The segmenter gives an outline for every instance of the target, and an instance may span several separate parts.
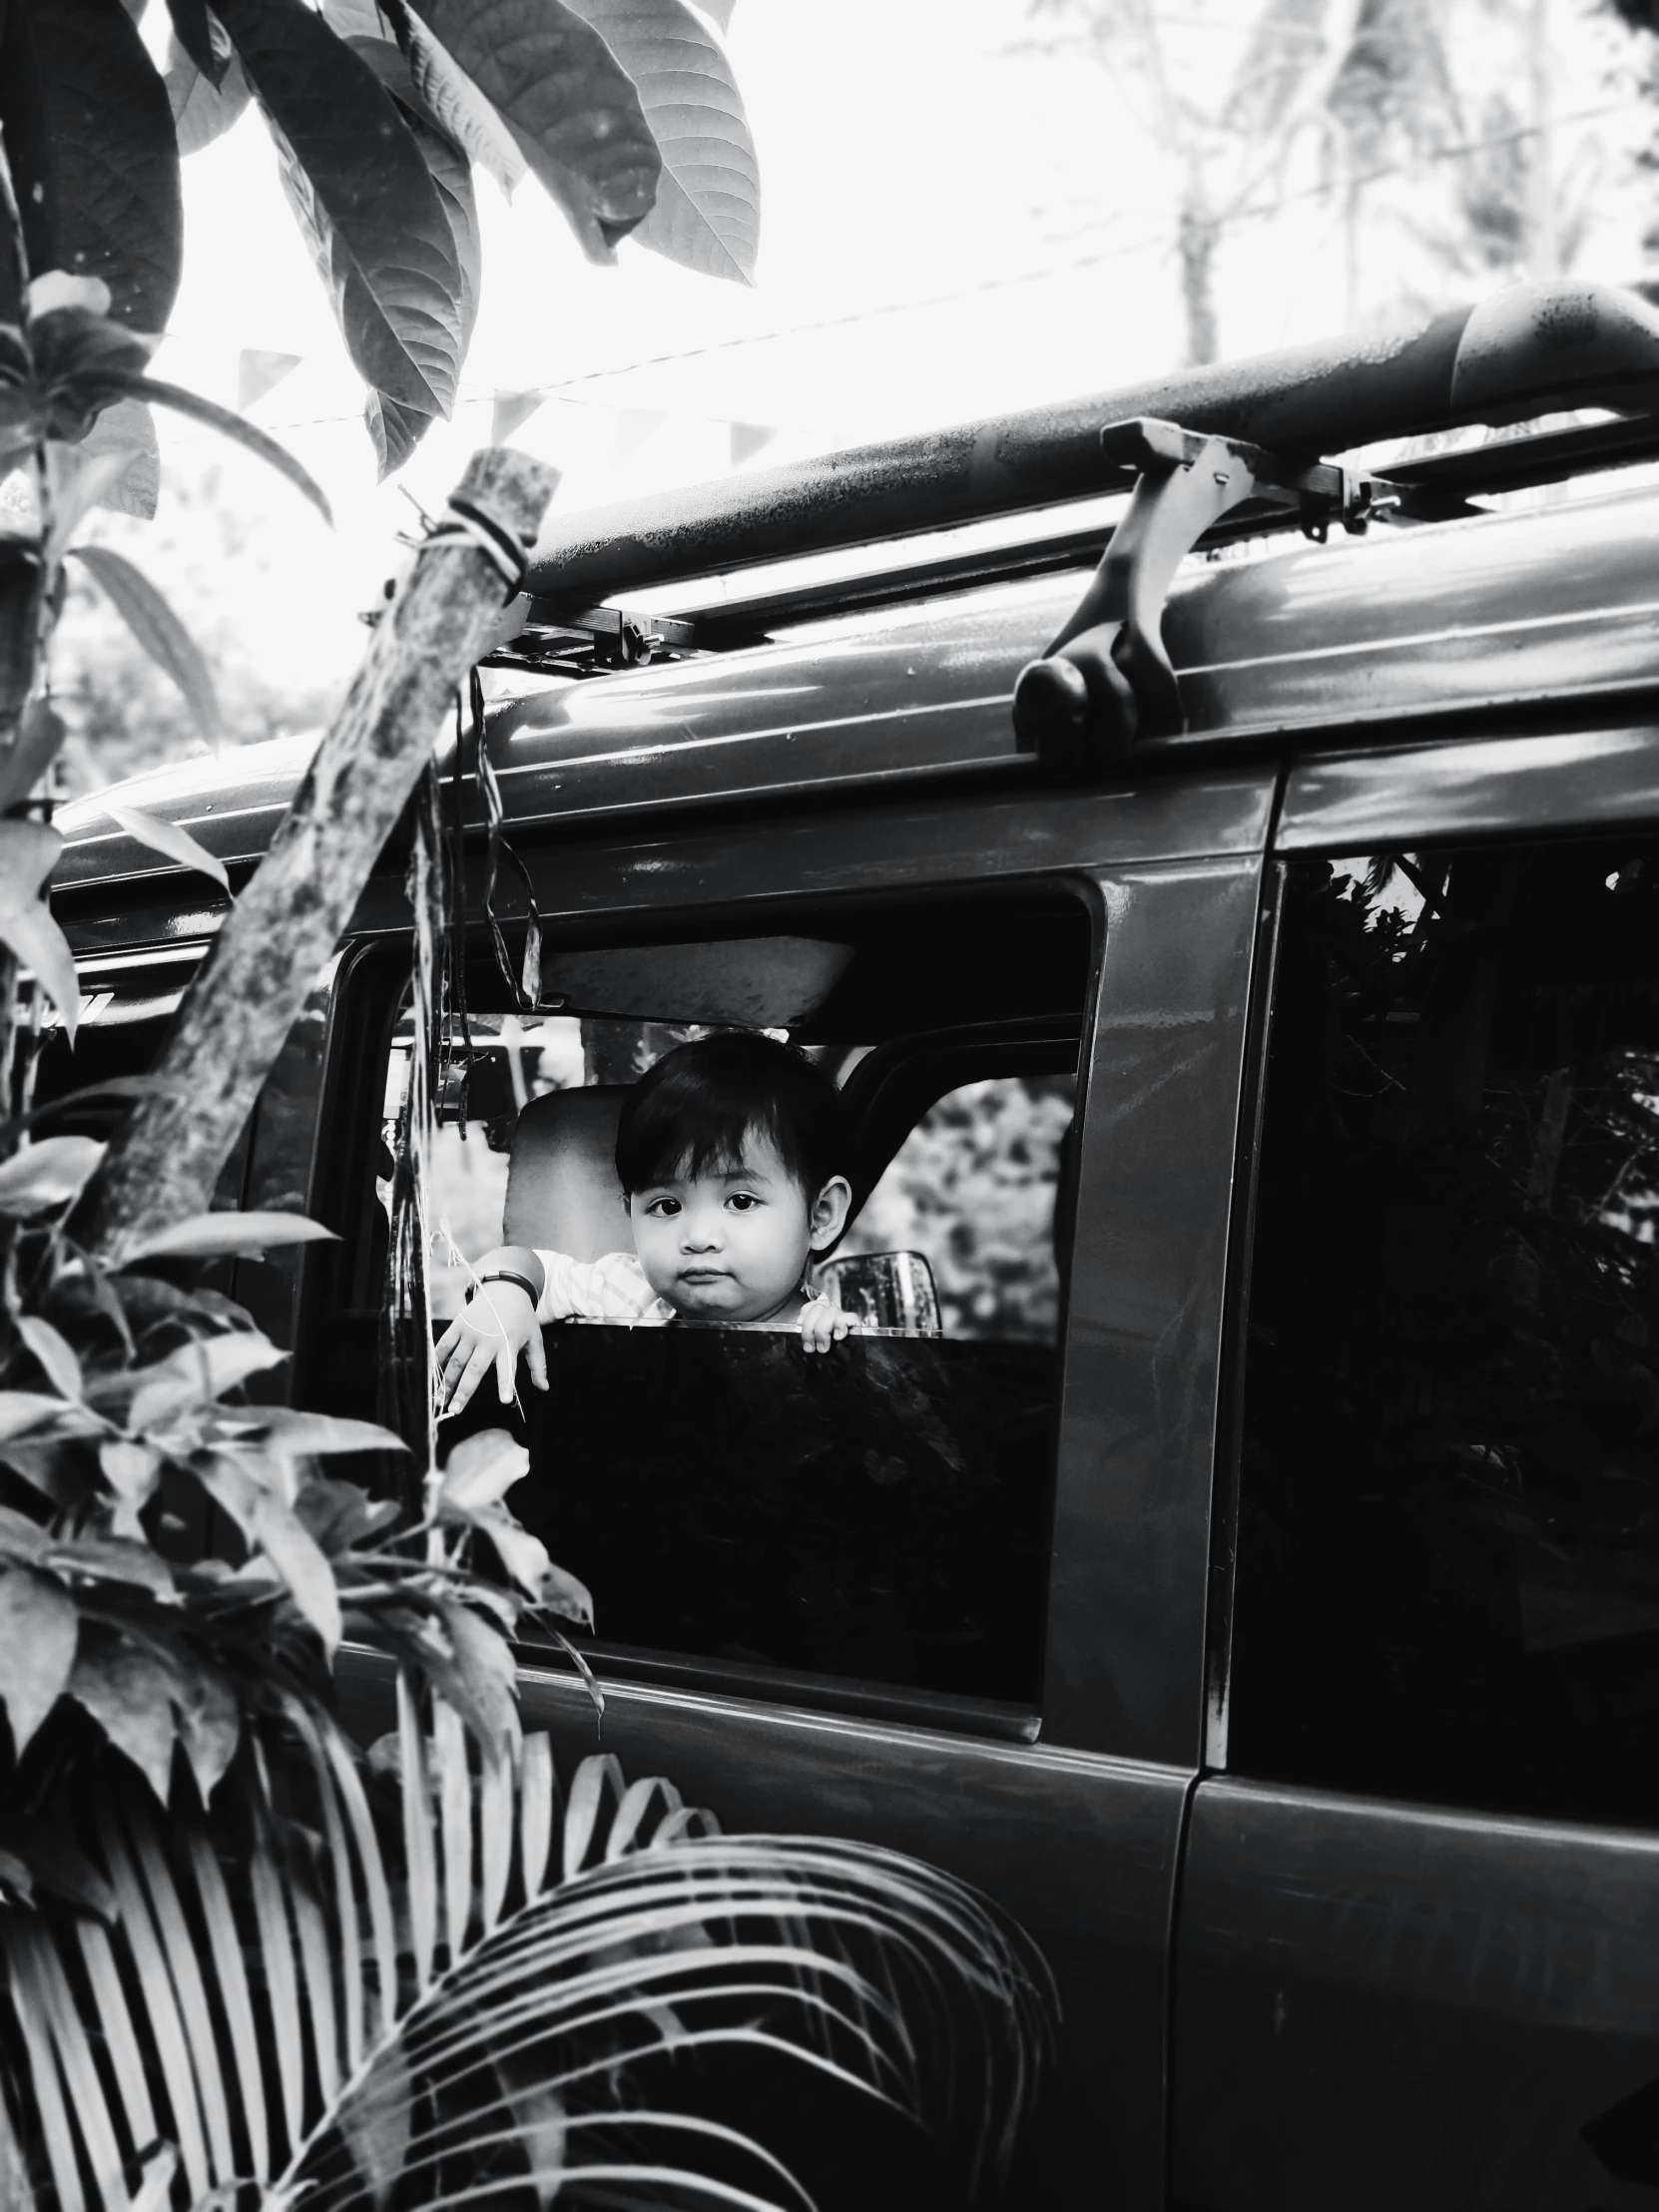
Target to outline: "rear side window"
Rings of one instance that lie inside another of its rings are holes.
[[[927,1716],[968,1700],[992,1726],[1026,1728],[1039,1698],[1060,1373],[1067,1174],[1094,924],[1083,903],[1051,895],[1045,901],[925,904],[801,919],[790,936],[546,948],[544,1010],[513,1013],[489,958],[468,968],[471,1068],[450,1067],[426,1197],[435,1239],[427,1280],[436,1327],[461,1310],[473,1262],[500,1242],[562,1251],[581,1261],[632,1251],[632,1230],[614,1168],[615,1119],[628,1083],[681,1042],[712,1030],[763,1026],[812,1057],[842,1090],[854,1136],[851,1227],[817,1276],[864,1323],[860,1334],[817,1357],[789,1330],[564,1322],[543,1332],[551,1385],[504,1409],[489,1382],[439,1440],[506,1423],[525,1437],[532,1463],[510,1500],[521,1517],[596,1595],[595,1662],[612,1671]],[[379,1202],[357,1209],[363,1261],[341,1268],[356,1307],[319,1320],[326,1401],[346,1411],[372,1382],[370,1306],[384,1277],[385,1215]],[[411,1034],[397,1019],[370,1090],[376,1110],[364,1186],[385,1196],[385,1149],[406,1085]]]
[[[1228,1765],[1240,1772],[1347,1789],[1595,1819],[1659,1821],[1659,844],[1578,841],[1293,863],[1285,885],[1248,1297]]]

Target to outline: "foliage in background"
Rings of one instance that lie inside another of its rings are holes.
[[[1054,1343],[1058,1332],[1059,1281],[1055,1258],[1054,1211],[1074,1102],[1075,1081],[1072,1077],[998,1078],[963,1086],[932,1106],[906,1139],[853,1222],[836,1255],[911,1249],[925,1254],[933,1270],[945,1332],[949,1336]]]
[[[1278,209],[1291,196],[1292,162],[1301,162],[1341,207],[1349,326],[1359,322],[1368,302],[1362,216],[1388,179],[1429,187],[1422,199],[1409,193],[1394,216],[1431,263],[1462,277],[1553,278],[1569,268],[1582,240],[1598,172],[1580,162],[1558,168],[1552,140],[1553,66],[1547,0],[1480,0],[1480,5],[1436,5],[1433,0],[1258,0],[1231,67],[1216,63],[1218,23],[1161,0],[1031,0],[1032,14],[1075,29],[1135,106],[1148,110],[1154,136],[1181,170],[1176,241],[1190,363],[1213,361],[1223,354],[1217,303],[1218,257],[1230,227]],[[1465,81],[1458,42],[1466,37],[1494,76],[1483,85]],[[1652,28],[1647,0],[1612,0],[1630,28]]]
[[[61,270],[107,283],[112,317],[128,332],[162,332],[180,282],[183,247],[179,164],[257,106],[276,143],[284,194],[317,267],[351,360],[367,387],[366,420],[384,474],[402,463],[434,420],[449,417],[477,306],[482,265],[472,174],[480,166],[508,192],[532,174],[562,209],[590,259],[608,261],[625,235],[695,271],[748,281],[759,241],[759,178],[743,103],[718,35],[684,0],[328,0],[320,14],[300,0],[167,0],[173,35],[165,73],[158,70],[122,0],[10,0],[0,31],[0,130],[32,274]],[[21,321],[21,289],[0,287],[0,324]]]
[[[89,516],[84,538],[135,558],[171,606],[190,610],[189,631],[212,672],[223,743],[247,745],[320,729],[332,710],[340,678],[311,653],[296,652],[292,609],[298,598],[272,533],[259,527],[256,510],[219,457],[190,451],[171,454],[162,505],[151,523],[115,515]],[[182,712],[179,690],[138,641],[85,571],[73,569],[51,649],[52,705],[68,731],[57,765],[56,789],[66,798],[78,797],[190,753],[207,754],[211,744]],[[287,648],[278,659],[261,639],[284,638]]]

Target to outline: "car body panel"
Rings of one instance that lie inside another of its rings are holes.
[[[971,1882],[1016,1916],[1042,1947],[1057,1976],[1064,2021],[1056,2070],[1046,2082],[1006,2200],[1023,2212],[1151,2210],[1164,2202],[1163,2017],[1173,1876],[1188,1778],[1182,1771],[1080,1754],[1044,1744],[1000,1746],[948,1734],[630,1684],[607,1684],[602,1728],[585,1693],[570,1676],[525,1665],[518,1680],[524,1724],[550,1731],[561,1776],[595,1750],[615,1754],[630,1780],[664,1773],[690,1803],[712,1806],[726,1829],[834,1834],[908,1852]],[[395,1724],[388,1666],[374,1655],[349,1652],[342,1657],[342,1704],[349,1725],[365,1741]]]
[[[1195,1795],[1181,1899],[1173,2066],[1174,2202],[1195,2212],[1392,2211],[1404,2204],[1616,2212],[1652,2206],[1659,2191],[1659,2132],[1632,2099],[1659,2106],[1659,1836],[1389,1804],[1225,1779],[1206,1781]]]
[[[1083,1128],[1068,1307],[1068,1351],[1054,1541],[1043,1733],[1060,1741],[1197,1767],[1201,1754],[1205,1609],[1222,1307],[1244,1042],[1261,873],[1259,857],[1228,860],[1114,871],[1099,878],[1106,907],[1105,953]]]
[[[913,1851],[982,1884],[1044,1942],[1068,2005],[1060,2072],[1016,2201],[1156,2209],[1175,2196],[1204,2212],[1348,2202],[1435,2201],[1631,2212],[1656,2200],[1643,2173],[1615,2170],[1580,2130],[1654,2078],[1659,1848],[1652,1839],[1335,1798],[1203,1771],[1206,1664],[1225,1641],[1212,1543],[1216,1441],[1252,1069],[1252,1003],[1268,850],[1341,854],[1442,838],[1659,820],[1659,750],[1643,693],[1659,696],[1659,583],[1652,559],[1656,490],[1187,567],[1165,626],[1191,725],[1084,790],[1046,786],[1013,744],[1013,681],[1076,606],[1083,570],[803,625],[773,644],[582,681],[502,680],[487,732],[512,837],[555,942],[775,928],[826,902],[1069,889],[1105,922],[1083,1083],[1042,1717],[1034,1742],[819,1711],[670,1684],[611,1683],[603,1744],[634,1774],[662,1771],[733,1826],[841,1831]],[[336,1075],[365,1045],[348,990],[357,961],[394,957],[409,920],[399,853],[389,847],[261,1104],[248,1160],[248,1204],[314,1207],[341,1142]],[[230,907],[217,889],[141,845],[89,800],[66,810],[55,909],[82,960],[210,941]],[[295,739],[135,779],[120,796],[182,825],[235,869],[258,861],[302,776],[315,741]],[[289,1271],[242,1271],[266,1327],[303,1352],[307,1290],[331,1265],[325,1248]],[[569,1681],[525,1667],[525,1718],[552,1729],[564,1764],[596,1746],[591,1709]],[[347,1706],[369,1733],[385,1720],[384,1669],[352,1659]],[[1176,2166],[1165,2176],[1166,2067],[1173,2062]],[[481,852],[482,798],[464,774],[463,815]],[[482,865],[471,865],[466,911],[482,921]],[[527,908],[516,882],[497,902],[509,927]]]
[[[1634,1831],[1423,1807],[1304,1789],[1232,1771],[1197,1787],[1184,1857],[1174,1976],[1173,2196],[1184,2212],[1272,2212],[1420,2203],[1521,2212],[1630,2212],[1659,2200],[1659,1838]],[[1275,850],[1351,856],[1502,831],[1521,838],[1659,821],[1659,756],[1651,731],[1623,726],[1566,737],[1521,737],[1302,761],[1288,774]],[[1316,1651],[1310,1667],[1341,1665],[1340,1652]]]
[[[1652,551],[1658,492],[1623,493],[1531,514],[1502,514],[1288,551],[1275,544],[1259,559],[1191,563],[1172,594],[1164,630],[1187,710],[1189,741],[1301,739],[1337,728],[1396,724],[1408,735],[1427,719],[1495,705],[1626,697],[1659,681],[1659,580]],[[1008,781],[1024,800],[1035,798],[1035,761],[1016,752],[1009,707],[1016,677],[1072,613],[1087,577],[1080,572],[982,587],[908,607],[815,622],[768,645],[580,681],[516,675],[500,680],[489,740],[509,821],[520,825],[715,803],[733,806],[835,792],[876,795],[893,783],[974,775]],[[222,861],[247,863],[262,854],[314,747],[314,737],[252,746],[229,763],[184,763],[130,780],[121,800],[182,824]],[[65,809],[61,891],[169,872],[169,863],[115,825],[91,799]],[[465,819],[481,828],[483,801],[467,777]],[[1136,783],[1181,748],[1149,753]]]
[[[1522,828],[1614,829],[1638,817],[1659,818],[1659,723],[1622,723],[1614,727],[1421,746],[1397,752],[1313,757],[1298,763],[1289,776],[1275,839],[1278,850],[1347,852],[1397,848],[1414,837],[1458,838]]]

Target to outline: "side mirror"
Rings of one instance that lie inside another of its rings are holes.
[[[931,1267],[924,1255],[911,1251],[848,1255],[824,1262],[816,1271],[818,1284],[866,1327],[890,1330],[913,1336],[937,1337],[942,1334],[940,1311]]]

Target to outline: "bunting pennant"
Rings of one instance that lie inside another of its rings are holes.
[[[245,412],[271,391],[301,363],[303,357],[284,352],[256,349],[242,349],[239,360],[238,409]]]
[[[775,439],[779,433],[776,426],[735,421],[730,424],[730,454],[733,467],[741,466]]]
[[[495,444],[502,444],[543,405],[545,394],[536,390],[522,391],[498,390],[493,395],[491,441]]]

